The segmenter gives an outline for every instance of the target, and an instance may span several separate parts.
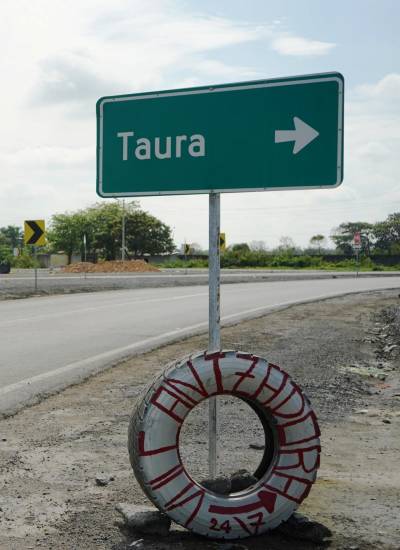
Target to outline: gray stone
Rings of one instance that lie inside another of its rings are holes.
[[[265,446],[265,444],[257,443],[253,444],[253,443],[249,445],[249,448],[257,450],[264,450]]]
[[[171,522],[170,518],[161,512],[151,507],[126,503],[118,503],[115,508],[122,516],[126,527],[136,532],[144,534],[163,536],[167,536],[169,533]]]
[[[97,485],[100,486],[106,486],[112,481],[114,481],[114,476],[106,475],[101,474],[101,475],[96,476],[95,480]]]
[[[246,470],[244,469],[236,472],[231,475],[231,492],[237,492],[242,491],[255,484],[258,480],[256,477]]]
[[[276,531],[285,536],[300,540],[309,541],[315,543],[322,543],[326,539],[332,537],[332,532],[325,526],[315,521],[310,520],[309,518],[301,514],[295,512],[287,521],[282,523],[276,530]]]
[[[391,344],[393,345],[389,345],[384,348],[383,352],[386,353],[391,353],[391,351],[392,351],[398,347],[396,344]]]
[[[224,477],[218,477],[213,480],[211,479],[207,479],[201,482],[202,486],[207,489],[218,494],[226,495],[231,492],[231,482],[230,478]]]
[[[144,539],[139,539],[135,541],[134,541],[129,544],[129,547],[134,547],[135,549],[139,549],[144,548]]]

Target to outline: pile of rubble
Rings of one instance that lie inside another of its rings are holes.
[[[361,363],[352,363],[339,368],[343,372],[352,372],[366,377],[375,378],[381,381],[385,381],[392,371],[398,370],[400,363],[400,306],[390,306],[373,315],[374,326],[368,332],[363,342],[368,343],[373,345],[375,354],[375,360]]]
[[[375,343],[376,347],[376,353],[377,357],[387,360],[392,360],[400,358],[400,306],[392,306],[381,310],[376,317],[375,328],[372,335],[371,342]]]
[[[103,273],[138,272],[159,272],[160,270],[154,266],[142,260],[130,260],[128,261],[102,261],[97,263],[83,262],[76,263],[66,266],[63,270],[63,272],[70,273]]]

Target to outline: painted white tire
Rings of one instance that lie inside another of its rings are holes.
[[[320,452],[319,429],[315,415],[307,398],[284,371],[263,359],[250,354],[232,351],[222,351],[214,354],[200,353],[168,367],[152,384],[137,405],[130,422],[128,446],[131,463],[136,477],[149,499],[175,522],[199,534],[214,538],[232,539],[257,535],[274,528],[289,517],[308,494],[316,478]],[[199,402],[211,396],[222,394],[232,395],[243,399],[253,407],[274,440],[274,453],[257,471],[258,483],[241,492],[228,495],[217,494],[196,483],[186,471],[179,454],[179,433],[186,416]]]

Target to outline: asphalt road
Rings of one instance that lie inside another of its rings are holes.
[[[141,289],[54,296],[0,302],[0,412],[11,411],[26,403],[31,402],[44,393],[57,390],[82,379],[87,374],[98,371],[125,357],[157,347],[163,343],[206,330],[208,315],[208,288],[204,286]],[[226,323],[260,315],[267,311],[292,304],[352,292],[390,288],[400,288],[400,277],[386,278],[361,278],[276,282],[226,285],[222,287],[222,321]]]
[[[71,274],[55,270],[41,269],[38,272],[38,294],[45,294],[85,292],[124,289],[168,287],[208,284],[208,269],[168,269],[160,272],[138,273],[107,273]],[[222,269],[221,274],[221,282],[226,283],[268,281],[305,280],[316,279],[349,278],[355,277],[355,272],[308,270]],[[35,294],[34,285],[34,270],[13,270],[12,273],[0,275],[0,298],[17,297],[24,297]],[[400,272],[360,272],[359,277],[400,277]]]

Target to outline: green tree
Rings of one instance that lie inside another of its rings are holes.
[[[0,241],[0,262],[11,262],[12,258],[12,252],[8,244],[2,244]]]
[[[248,244],[246,243],[235,243],[237,244],[233,244],[230,248],[231,251],[237,253],[246,253],[250,252],[250,248]]]
[[[0,246],[2,246],[9,247],[9,243],[6,237],[2,232],[1,229],[3,228],[0,228]]]
[[[58,214],[52,217],[48,238],[53,250],[62,250],[67,254],[70,263],[73,253],[80,253],[82,258],[84,254],[84,236],[86,236],[86,245],[89,256],[94,255],[106,260],[115,260],[119,255],[122,245],[122,222],[125,217],[125,240],[126,248],[136,256],[147,254],[168,253],[175,250],[170,228],[155,217],[141,210],[137,202],[133,201],[124,205],[119,202],[98,203],[86,209],[72,213]]]
[[[85,212],[85,231],[88,249],[96,251],[102,259],[109,260],[115,260],[117,257],[122,245],[122,218],[123,216],[122,205],[117,202],[109,202],[105,203],[98,203],[89,208]]]
[[[400,212],[389,215],[385,221],[376,223],[373,227],[373,233],[376,239],[375,248],[380,251],[386,252],[390,254],[400,254]]]
[[[8,245],[12,248],[17,248],[22,246],[23,240],[23,235],[22,230],[19,226],[8,225],[10,226],[0,228],[0,237],[1,241]]]
[[[374,241],[374,225],[366,222],[344,222],[334,229],[331,238],[339,251],[349,256],[353,255],[353,244],[355,233],[360,232],[361,234],[361,238],[362,252],[369,257]]]
[[[279,245],[274,251],[276,254],[290,256],[294,255],[298,251],[294,242],[292,238],[287,236],[282,236],[279,241]]]
[[[321,234],[318,234],[311,237],[310,242],[311,247],[315,247],[318,248],[318,254],[321,254],[321,248],[325,243],[326,245],[326,240],[325,236]]]
[[[126,218],[126,242],[128,250],[132,252],[134,256],[139,256],[145,254],[152,254],[173,253],[175,246],[172,237],[171,228],[153,216],[137,208],[127,211]]]
[[[23,240],[21,228],[16,226],[8,225],[10,226],[0,228],[0,262],[13,263],[14,259],[13,254],[13,248],[21,248]]]
[[[81,250],[83,239],[83,235],[85,231],[87,217],[84,211],[78,211],[74,213],[66,213],[53,215],[51,221],[47,236],[52,251],[63,251],[68,257],[68,263],[70,263],[74,253],[79,253]]]

